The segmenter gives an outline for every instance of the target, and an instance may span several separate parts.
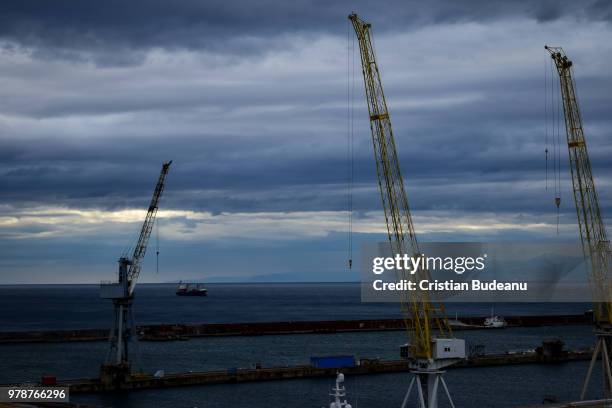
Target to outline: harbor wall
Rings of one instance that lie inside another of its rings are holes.
[[[405,324],[403,319],[373,319],[369,320],[297,321],[273,322],[227,323],[193,324],[169,324],[145,325],[136,327],[141,341],[162,341],[183,340],[193,337],[222,336],[244,336],[313,333],[328,333],[347,332],[404,330]],[[108,337],[108,329],[77,329],[70,330],[34,331],[0,332],[0,343],[68,342],[77,341],[105,341]],[[511,316],[506,318],[509,327],[536,327],[543,326],[591,324],[592,318],[587,314],[578,314],[574,315],[553,315]],[[453,326],[453,330],[460,330],[481,329],[485,317],[466,316],[457,318],[462,324]]]
[[[99,379],[81,379],[58,381],[56,386],[66,386],[70,388],[70,393],[93,393],[117,390],[117,389],[130,390],[229,383],[237,383],[261,381],[270,381],[335,376],[339,370],[338,368],[318,368],[311,365],[296,365],[298,366],[262,368],[232,368],[225,370],[201,372],[169,373],[159,377],[148,374],[133,374],[130,379],[118,385],[110,386]],[[506,354],[479,356],[470,358],[447,368],[452,369],[523,364],[554,364],[566,362],[589,360],[592,356],[592,350],[583,350],[579,351],[570,351],[553,360],[545,358],[539,353]],[[394,360],[362,359],[354,366],[341,368],[342,372],[347,375],[359,375],[404,372],[411,371],[409,364],[406,360]]]

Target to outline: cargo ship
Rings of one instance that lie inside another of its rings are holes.
[[[202,287],[201,288],[201,284],[195,284],[183,283],[180,281],[178,286],[176,290],[176,296],[207,296],[207,289]]]

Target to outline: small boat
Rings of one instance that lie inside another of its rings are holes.
[[[207,296],[207,289],[200,286],[200,284],[195,284],[183,283],[180,281],[176,291],[176,296]]]
[[[487,328],[503,328],[507,326],[507,323],[503,317],[496,315],[495,316],[492,308],[491,316],[485,319],[484,323],[484,327]]]
[[[503,328],[507,326],[507,323],[503,317],[497,316],[493,316],[486,318],[484,322],[484,327],[487,328]]]

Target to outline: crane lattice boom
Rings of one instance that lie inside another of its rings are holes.
[[[379,185],[389,239],[393,251],[399,255],[417,256],[421,254],[414,229],[397,153],[393,132],[371,37],[371,25],[363,21],[355,14],[351,14],[349,18],[354,28],[359,44],[372,139]],[[415,358],[432,359],[432,342],[431,327],[437,327],[442,334],[450,334],[450,327],[445,317],[437,316],[442,310],[432,303],[426,291],[416,291],[409,295],[405,295],[402,300],[402,307],[411,336],[411,353]],[[416,272],[417,279],[428,279],[429,271],[420,270]]]
[[[572,63],[560,47],[545,47],[550,53],[559,75],[565,118],[566,131],[574,198],[584,256],[591,264],[590,278],[594,293],[594,298],[600,306],[596,308],[596,319],[599,324],[606,325],[612,325],[612,309],[610,265],[610,248],[605,227],[601,213],[596,189],[584,134],[581,116],[575,90],[575,83],[572,76]]]
[[[163,164],[148,210],[145,220],[142,226],[138,241],[133,253],[128,271],[129,293],[132,294],[141,270],[141,262],[144,258],[146,251],[148,242],[154,225],[156,216],[158,209],[158,203],[164,189],[166,176],[172,161]]]
[[[594,315],[598,340],[582,392],[581,399],[585,398],[587,388],[595,362],[601,351],[604,368],[604,393],[607,398],[611,395],[612,385],[611,353],[612,349],[612,278],[610,274],[610,247],[601,212],[585,138],[572,72],[572,64],[561,47],[551,47],[545,46],[554,61],[560,80],[561,96],[563,104],[574,200],[576,209],[583,253],[588,265],[589,280],[593,291],[594,303]]]
[[[109,348],[105,364],[102,365],[100,377],[104,383],[114,383],[125,380],[130,376],[131,368],[129,357],[130,343],[135,343],[137,339],[132,311],[132,306],[135,288],[141,268],[141,263],[145,255],[147,246],[155,220],[158,209],[158,203],[164,189],[166,177],[172,161],[163,164],[138,240],[131,259],[123,255],[119,260],[118,282],[102,282],[100,286],[100,297],[113,300],[115,320],[109,335]]]

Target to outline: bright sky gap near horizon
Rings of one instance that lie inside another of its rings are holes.
[[[160,274],[155,274],[154,233],[141,278],[144,283],[188,279],[214,281],[357,281],[357,269],[347,272],[346,154],[347,16],[353,10],[373,24],[376,48],[417,233],[421,240],[578,240],[576,216],[570,190],[566,148],[562,145],[562,194],[560,236],[557,232],[552,190],[545,191],[544,154],[544,66],[548,56],[543,44],[561,45],[573,61],[587,140],[604,217],[611,221],[612,87],[612,44],[601,39],[612,38],[612,4],[602,1],[577,2],[563,1],[465,2],[461,3],[386,1],[383,7],[362,2],[268,1],[203,2],[190,0],[174,4],[154,0],[104,3],[4,1],[0,8],[0,283],[92,283],[116,277],[117,259],[138,234],[162,161],[174,160],[160,208]],[[386,239],[377,184],[361,76],[356,76],[354,224],[356,251],[362,243]]]

